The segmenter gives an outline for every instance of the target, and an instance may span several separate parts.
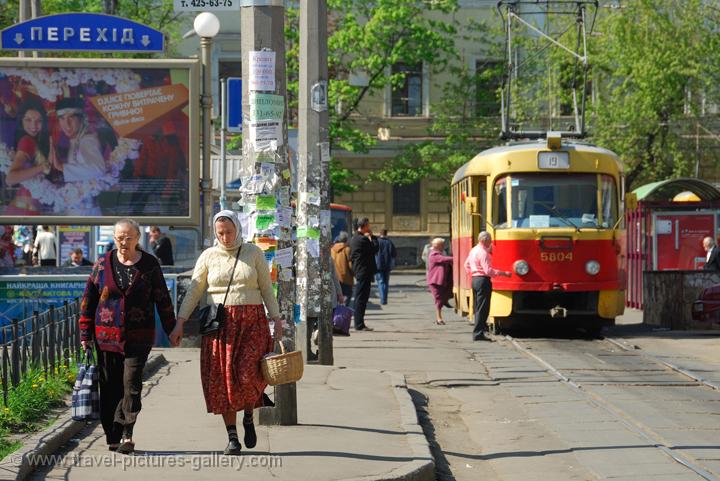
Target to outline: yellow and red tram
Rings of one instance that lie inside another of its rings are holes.
[[[623,210],[623,172],[621,164],[613,152],[584,143],[565,140],[549,133],[547,140],[519,142],[483,151],[456,171],[452,184],[452,245],[454,260],[454,297],[456,310],[472,318],[472,298],[471,280],[464,270],[464,263],[481,230],[486,230],[493,235],[493,267],[512,272],[512,278],[495,278],[488,322],[493,333],[509,327],[517,321],[543,322],[553,319],[561,319],[595,331],[608,324],[624,311],[625,272]]]

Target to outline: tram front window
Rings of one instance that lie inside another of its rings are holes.
[[[511,196],[509,217],[505,212],[508,177],[498,179],[494,188],[498,228],[612,228],[616,219],[617,206],[615,184],[611,176],[601,175],[599,186],[597,174],[568,174],[562,175],[538,173],[512,175],[509,179]],[[598,192],[600,193],[601,211],[598,210]],[[507,218],[511,219],[510,225]]]

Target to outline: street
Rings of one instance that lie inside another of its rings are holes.
[[[720,394],[715,388],[720,380],[720,358],[714,350],[715,338],[668,332],[654,333],[637,325],[619,325],[605,332],[606,339],[586,339],[580,331],[528,332],[516,337],[496,337],[494,342],[471,342],[471,326],[457,315],[445,311],[446,327],[433,324],[432,296],[421,287],[423,275],[392,275],[388,306],[379,306],[374,298],[366,319],[375,332],[352,333],[350,338],[335,337],[335,364],[339,366],[398,371],[406,375],[422,426],[434,452],[438,480],[581,480],[610,479],[645,480],[656,479],[681,480],[718,479],[720,464],[717,439],[720,428]],[[663,364],[701,374],[707,386]]]

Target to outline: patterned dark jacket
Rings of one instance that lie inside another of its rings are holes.
[[[125,352],[125,346],[152,347],[155,339],[155,306],[159,314],[164,331],[169,335],[176,323],[174,310],[160,265],[156,258],[145,252],[135,266],[138,270],[136,277],[124,292],[116,285],[111,268],[111,256],[117,254],[114,248],[97,261],[87,282],[81,306],[81,316],[79,322],[82,340],[95,340],[102,351]]]

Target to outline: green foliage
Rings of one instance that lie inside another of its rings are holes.
[[[600,82],[598,101],[593,106],[593,139],[598,143],[618,153],[626,165],[627,183],[630,189],[644,183],[669,177],[687,175],[692,171],[694,162],[694,147],[682,139],[683,123],[696,119],[699,114],[699,102],[694,101],[706,93],[712,94],[720,73],[716,55],[718,44],[717,32],[718,12],[702,0],[690,0],[679,2],[668,0],[635,0],[623,3],[624,8],[607,12],[598,27],[599,33],[592,46],[597,78]]]
[[[41,427],[50,409],[64,405],[64,398],[70,392],[76,376],[76,368],[67,368],[63,366],[58,366],[53,374],[46,376],[42,370],[36,369],[28,371],[23,377],[17,387],[11,389],[8,395],[8,405],[0,410],[0,456],[6,455],[19,447],[18,443],[11,441],[7,438],[8,433],[31,432]]]
[[[496,143],[499,133],[499,90],[488,87],[494,85],[499,86],[503,67],[501,63],[489,63],[477,70],[468,68],[466,60],[455,57],[446,68],[451,80],[441,86],[443,93],[441,100],[431,106],[432,122],[428,134],[431,139],[409,145],[397,156],[387,161],[381,170],[371,174],[369,179],[400,185],[413,183],[425,178],[442,179],[448,186],[438,194],[447,195],[454,172],[478,153]],[[486,43],[488,58],[501,59],[500,43],[489,43],[491,29],[483,24],[471,21],[466,25],[455,25],[459,32],[469,40]]]
[[[360,153],[366,152],[375,142],[373,136],[357,128],[354,122],[364,115],[359,108],[363,100],[373,95],[381,94],[387,85],[398,85],[403,82],[405,73],[390,73],[390,66],[397,64],[411,65],[425,62],[440,71],[454,52],[455,26],[450,22],[438,20],[427,13],[453,13],[457,8],[457,0],[438,0],[430,2],[413,0],[328,0],[329,22],[328,43],[329,93],[330,116],[329,136],[332,147]],[[288,84],[288,97],[291,125],[296,119],[299,66],[298,62],[299,34],[297,11],[288,8],[286,25]],[[357,182],[349,182],[357,177],[347,170],[340,170],[340,163],[331,163],[331,179],[334,192],[347,192],[357,190]],[[367,86],[351,85],[350,76],[358,73],[367,78]]]

